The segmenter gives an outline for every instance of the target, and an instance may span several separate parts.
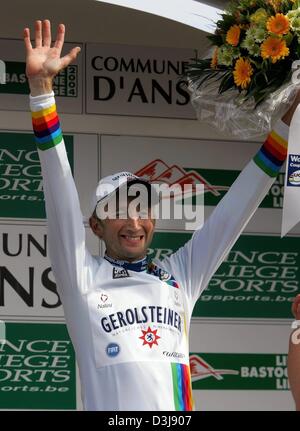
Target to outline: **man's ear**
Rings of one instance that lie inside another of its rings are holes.
[[[100,220],[96,217],[93,214],[89,219],[89,223],[90,227],[95,235],[100,238],[102,238],[103,232],[103,227]]]

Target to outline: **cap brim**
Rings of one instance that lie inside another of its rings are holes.
[[[124,183],[115,190],[110,193],[97,202],[95,209],[97,216],[99,216],[98,212],[97,210],[104,207],[115,195],[125,188],[129,189],[132,185],[139,184],[146,186],[147,190],[147,199],[148,203],[147,204],[148,208],[150,208],[156,205],[159,201],[159,196],[155,188],[149,181],[138,178],[129,180],[125,183]],[[133,194],[132,196],[128,196],[134,198],[137,197]],[[127,193],[125,197],[128,197]],[[150,193],[150,198],[149,195],[149,191]]]

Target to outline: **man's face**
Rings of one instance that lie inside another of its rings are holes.
[[[113,258],[122,260],[133,261],[141,259],[145,257],[149,246],[153,237],[155,225],[155,220],[151,218],[151,212],[149,208],[148,218],[144,218],[145,214],[142,218],[135,214],[130,217],[127,213],[127,209],[120,207],[117,212],[117,216],[120,216],[121,212],[123,218],[107,218],[104,220],[98,220],[93,217],[90,222],[91,227],[95,234],[105,242],[107,254]],[[124,213],[126,213],[126,218],[124,218]]]

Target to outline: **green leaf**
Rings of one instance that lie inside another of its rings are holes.
[[[218,34],[211,34],[213,35],[209,35],[208,34],[207,39],[211,41],[213,45],[215,45],[219,47],[224,43],[222,35]]]
[[[226,73],[221,82],[219,88],[219,93],[221,94],[228,90],[229,89],[235,86],[234,81],[234,79],[232,73],[230,72],[231,73]]]
[[[223,13],[222,15],[221,13],[222,19],[217,21],[216,26],[217,24],[217,33],[219,28],[223,33],[227,33],[227,32],[232,25],[236,24],[236,20],[234,16],[230,14],[226,13]]]

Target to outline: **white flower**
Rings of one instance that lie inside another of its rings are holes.
[[[224,65],[227,66],[231,66],[233,62],[234,59],[239,57],[240,56],[240,52],[238,48],[233,47],[229,45],[224,45],[219,49],[218,50],[218,64]]]
[[[259,43],[264,41],[266,37],[266,32],[264,28],[258,26],[258,27],[255,28],[254,34],[254,38],[256,42],[260,42]]]

